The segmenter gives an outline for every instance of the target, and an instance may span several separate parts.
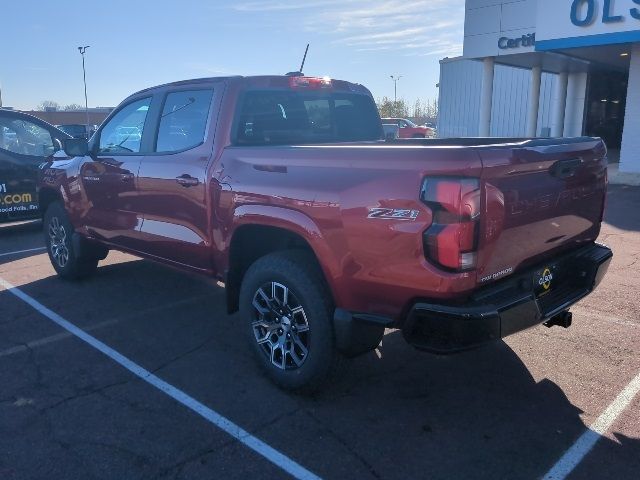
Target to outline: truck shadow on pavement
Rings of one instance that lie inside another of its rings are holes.
[[[394,458],[394,465],[403,464],[405,478],[417,478],[422,470],[431,478],[541,478],[587,428],[579,416],[584,412],[570,402],[560,387],[548,378],[534,379],[527,367],[507,344],[502,342],[452,356],[442,357],[412,352],[399,333],[392,333],[383,339],[383,361],[372,355],[356,361],[355,367],[342,387],[345,392],[358,392],[359,399],[377,399],[380,417],[375,420],[375,429],[367,428],[366,414],[352,413],[361,419],[360,428],[367,432],[370,447],[386,440],[389,458]],[[610,478],[631,478],[632,468],[639,468],[640,439],[628,439],[617,444],[603,437],[598,444],[598,450],[608,451],[606,455],[598,455],[594,465],[582,478],[608,478],[612,471],[619,469],[621,475]],[[348,416],[340,416],[335,408],[334,415],[323,420],[339,428],[340,422],[349,422]],[[554,359],[541,359],[553,366]]]
[[[226,314],[223,289],[206,280],[141,260],[102,266],[95,277],[79,283],[66,283],[52,276],[24,285],[21,289],[81,328],[109,320],[117,322],[90,334],[225,416],[323,478],[443,478],[529,479],[542,477],[586,429],[579,410],[557,385],[548,378],[535,379],[514,351],[503,342],[452,356],[436,356],[419,352],[406,344],[399,332],[389,331],[378,350],[351,361],[338,380],[313,398],[284,393],[269,382],[253,362],[240,316]],[[107,441],[128,449],[131,442],[145,446],[124,470],[135,477],[146,458],[154,475],[198,478],[212,475],[221,464],[206,460],[215,454],[210,440],[194,437],[188,455],[204,452],[197,462],[185,462],[183,446],[158,460],[156,449],[165,448],[172,436],[187,436],[205,420],[191,414],[186,422],[173,419],[178,405],[167,401],[147,412],[139,407],[129,410],[121,400],[113,405],[120,412],[108,421],[103,420],[111,405],[96,406],[112,397],[83,395],[72,403],[73,415],[62,416],[58,427],[51,411],[45,421],[36,407],[23,414],[33,416],[29,425],[47,421],[60,431],[57,438],[72,446],[77,439]],[[640,440],[615,434],[615,441],[603,437],[571,478],[632,478],[640,468]],[[67,359],[93,355],[124,379],[131,375],[79,341],[68,341],[47,347],[52,360],[40,368],[38,382],[52,382],[61,377],[67,391],[103,389],[99,375],[88,387],[85,373],[91,364],[74,365]],[[38,386],[11,381],[11,376],[25,376],[25,371],[6,371],[2,398],[23,398],[27,387],[36,399]],[[26,434],[13,436],[7,451],[30,451],[29,462],[37,462],[38,442]],[[164,408],[162,423],[166,422],[167,439],[153,438],[154,428],[132,430],[134,425],[158,424],[158,408]],[[135,387],[127,384],[116,391],[119,398],[128,398]],[[5,291],[0,292],[0,305],[20,302]],[[11,464],[20,459],[5,461],[4,467],[19,472],[30,465]],[[36,311],[23,327],[45,320]],[[143,384],[145,394],[154,399],[160,393]],[[227,471],[239,468],[230,457]],[[556,359],[540,358],[551,368]],[[136,420],[130,426],[127,415]],[[38,349],[32,351],[37,362]]]

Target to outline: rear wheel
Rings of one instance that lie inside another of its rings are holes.
[[[243,281],[240,294],[240,310],[243,321],[247,322],[249,341],[259,363],[274,382],[282,388],[309,393],[321,388],[337,368],[341,357],[336,349],[332,321],[332,303],[322,276],[312,256],[302,251],[274,252],[259,259],[248,270]]]
[[[51,262],[56,272],[61,278],[73,280],[89,276],[96,270],[99,259],[97,255],[93,255],[88,252],[82,253],[77,251],[77,247],[72,240],[74,229],[62,204],[54,201],[48,208],[44,217],[44,228],[47,251]]]

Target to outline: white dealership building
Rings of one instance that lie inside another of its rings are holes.
[[[591,135],[603,137],[615,157],[620,150],[620,172],[640,172],[640,0],[466,0],[466,10],[463,57],[441,60],[438,134],[443,137],[462,136],[568,136]]]

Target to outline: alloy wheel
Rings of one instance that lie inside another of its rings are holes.
[[[52,257],[60,268],[64,268],[67,264],[69,259],[69,249],[67,243],[67,233],[64,226],[60,224],[58,217],[53,217],[49,224],[49,230],[48,230],[50,242],[50,248]]]
[[[308,357],[310,334],[308,321],[304,309],[292,291],[283,284],[275,282],[268,282],[259,287],[252,298],[253,310],[252,327],[255,339],[261,349],[273,365],[282,370],[294,370],[300,368]]]

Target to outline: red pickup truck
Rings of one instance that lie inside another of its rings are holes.
[[[141,91],[129,97],[110,115],[89,142],[77,138],[65,141],[65,150],[42,167],[39,196],[49,257],[60,278],[75,279],[90,275],[111,248],[214,277],[225,283],[228,311],[237,312],[260,364],[277,384],[290,390],[318,389],[340,359],[368,352],[378,345],[386,328],[401,329],[408,343],[427,351],[445,353],[473,347],[539,324],[569,326],[569,307],[593,290],[605,274],[613,252],[594,242],[599,234],[606,194],[606,149],[601,139],[477,139],[384,141],[381,122],[370,92],[360,85],[337,80],[299,76],[262,76],[213,78],[177,82]]]

